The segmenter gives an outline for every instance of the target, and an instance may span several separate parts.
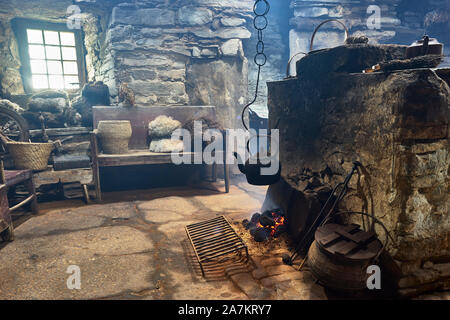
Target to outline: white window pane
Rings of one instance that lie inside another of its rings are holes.
[[[32,78],[33,88],[36,89],[48,89],[48,79],[46,75],[33,75]]]
[[[61,54],[60,47],[49,46],[45,46],[46,50],[47,59],[51,59],[60,60],[61,58]]]
[[[78,73],[78,67],[77,62],[72,62],[64,61],[64,74],[70,74],[77,75]]]
[[[45,59],[45,57],[44,46],[38,45],[29,45],[29,53],[30,59]]]
[[[28,43],[41,44],[43,44],[43,41],[42,30],[27,29]]]
[[[66,32],[62,32],[60,33],[61,41],[61,45],[70,46],[75,46],[75,38],[74,33]]]
[[[48,72],[49,74],[58,75],[62,75],[63,73],[62,66],[60,61],[47,61],[48,68]]]
[[[78,76],[65,76],[65,85],[66,89],[78,89],[79,87],[79,80]]]
[[[64,80],[63,76],[57,75],[49,75],[49,80],[50,88],[53,89],[64,89]]]
[[[45,44],[50,45],[58,45],[60,44],[59,39],[59,33],[54,31],[44,31],[45,40]]]
[[[30,60],[31,72],[34,74],[46,74],[47,72],[47,65],[45,60]]]
[[[50,75],[49,78],[50,88],[53,89],[64,89],[64,80],[63,76],[55,75]]]
[[[76,49],[75,47],[62,47],[62,50],[63,60],[77,60],[77,56]]]

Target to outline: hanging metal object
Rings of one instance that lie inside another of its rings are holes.
[[[287,66],[286,72],[286,76],[285,80],[286,79],[293,77],[290,75],[290,68],[291,64],[296,56],[301,55],[301,54],[305,56],[309,54],[302,52],[298,52],[292,56],[289,60]]]
[[[254,155],[250,155],[250,150],[249,143],[251,139],[262,137],[270,137],[270,133],[269,135],[258,135],[250,138],[247,143],[247,150],[250,156],[248,160],[244,163],[237,153],[235,151],[234,155],[238,161],[239,170],[245,175],[249,184],[256,185],[268,185],[276,183],[280,179],[281,173],[281,166],[279,166],[278,171],[272,175],[264,175],[260,172],[265,168],[270,167],[274,160],[278,162],[277,155],[279,154],[272,155],[269,149],[267,155],[261,156],[259,152]],[[241,116],[243,126],[248,131],[250,130],[245,122],[245,113],[248,108],[256,102],[259,91],[259,85],[262,67],[267,63],[267,57],[264,52],[265,50],[265,45],[263,39],[263,31],[267,28],[268,24],[267,15],[270,10],[270,3],[266,0],[256,0],[254,4],[253,11],[255,15],[253,23],[256,30],[257,30],[258,40],[256,47],[256,54],[254,58],[254,62],[258,68],[256,86],[254,99],[244,107]]]
[[[336,22],[343,26],[343,27],[345,31],[345,37],[344,44],[347,39],[349,35],[349,31],[345,24],[340,20],[336,19],[328,19],[319,24],[315,29],[312,35],[310,43],[310,53],[315,51],[313,51],[314,40],[317,32],[323,25],[328,23],[331,22]],[[320,51],[321,50],[316,50],[316,51]]]
[[[329,19],[322,22],[317,26],[313,32],[310,42],[310,46],[309,51],[308,53],[302,52],[298,52],[292,56],[288,62],[286,74],[286,79],[287,79],[293,76],[290,75],[290,66],[293,61],[295,57],[301,54],[305,56],[306,56],[312,53],[318,52],[323,50],[325,49],[313,50],[313,49],[315,37],[318,31],[323,25],[328,23],[331,22],[335,22],[339,23],[344,29],[345,33],[344,45],[345,44],[349,36],[349,31],[347,27],[344,23],[343,21],[336,19]]]

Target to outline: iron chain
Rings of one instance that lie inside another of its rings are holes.
[[[244,108],[241,116],[243,125],[246,130],[249,130],[244,120],[245,112],[251,105],[255,103],[258,96],[261,71],[261,68],[265,65],[267,61],[267,57],[265,53],[265,45],[263,39],[263,31],[267,28],[268,24],[267,15],[270,10],[270,3],[266,0],[256,0],[253,7],[253,11],[255,16],[253,22],[254,27],[257,31],[257,35],[258,41],[256,45],[256,54],[254,58],[254,62],[258,67],[256,86],[254,99],[248,104]]]

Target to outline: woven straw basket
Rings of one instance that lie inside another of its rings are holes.
[[[13,159],[14,160],[15,168],[21,170],[28,169],[32,170],[39,171],[47,169],[49,157],[53,149],[53,143],[39,143],[17,142],[10,142],[7,144],[7,148]]]
[[[130,121],[126,120],[105,120],[99,121],[98,128],[98,135],[102,149],[105,154],[124,154],[128,153],[128,148],[130,139],[132,135],[132,127]]]

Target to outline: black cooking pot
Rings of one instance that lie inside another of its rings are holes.
[[[270,168],[272,161],[278,161],[278,159],[273,158],[266,156],[262,156],[256,155],[251,157],[247,160],[245,165],[239,155],[234,151],[234,155],[238,161],[238,167],[241,172],[246,175],[247,183],[254,185],[270,185],[274,184],[280,180],[281,174],[281,163],[279,166],[277,173],[272,175],[266,175],[262,174],[262,168]]]

